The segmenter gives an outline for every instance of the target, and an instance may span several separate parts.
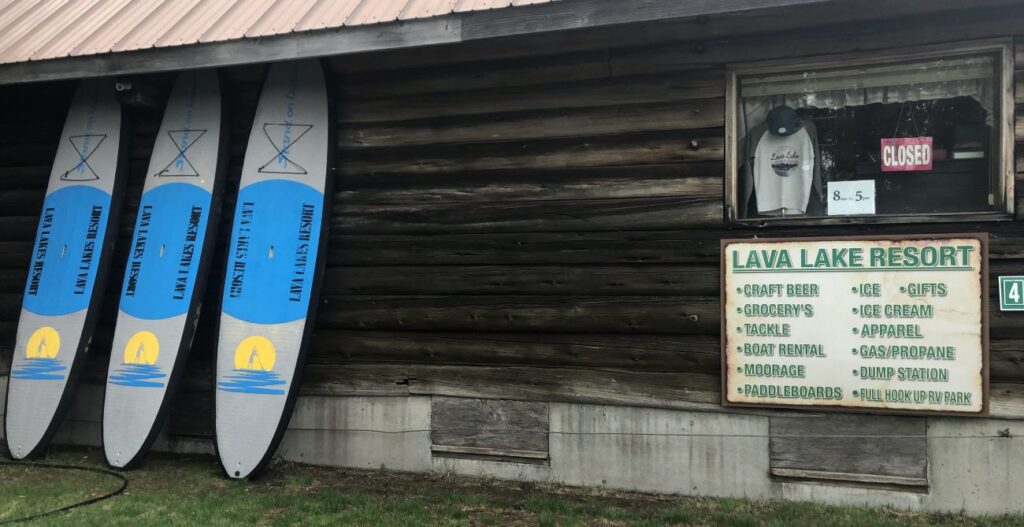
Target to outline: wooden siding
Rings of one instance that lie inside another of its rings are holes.
[[[770,469],[773,476],[813,480],[842,480],[859,483],[924,487],[928,486],[928,471],[927,418],[840,414],[836,415],[810,416],[775,415],[770,418]]]
[[[437,397],[432,399],[431,412],[431,449],[433,456],[499,460],[521,462],[545,462],[548,457],[549,443],[548,438],[549,420],[547,403],[518,401]]]
[[[453,62],[445,51],[422,50],[387,67],[387,55],[372,63],[332,59],[338,110],[338,170],[327,274],[304,393],[324,395],[433,395],[474,398],[585,402],[719,411],[719,343],[718,242],[722,237],[875,234],[981,231],[991,232],[991,275],[1024,274],[1024,222],[734,228],[723,223],[724,71],[730,62],[1024,34],[1024,7],[1010,7],[869,23],[839,24],[763,36],[723,37],[632,47],[521,57]],[[39,206],[73,85],[68,82],[0,88],[9,107],[0,130],[0,341],[10,353]],[[218,253],[185,382],[172,417],[173,434],[209,436],[212,346],[223,271],[223,250]],[[1024,319],[992,309],[992,413],[999,417],[1024,417]],[[232,116],[232,156],[221,242],[226,238],[244,147],[256,103],[262,67],[224,70]],[[120,233],[122,261],[161,112],[133,109],[132,174]],[[92,347],[86,383],[103,381],[121,276],[114,272],[100,331]],[[147,80],[165,88],[171,77],[157,74]],[[1024,178],[1024,159],[1018,159],[1018,178]],[[1017,63],[1024,70],[1024,52],[1018,52]]]

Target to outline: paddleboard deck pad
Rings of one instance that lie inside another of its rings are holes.
[[[286,428],[296,396],[318,293],[319,278],[322,272],[328,200],[332,121],[322,68],[316,60],[272,64],[266,78],[245,155],[229,247],[219,332],[215,401],[215,429],[217,449],[224,471],[232,478],[248,477],[269,461]]]
[[[70,404],[72,394],[91,339],[103,294],[106,271],[109,267],[124,179],[121,175],[125,146],[121,107],[115,96],[111,79],[81,81],[77,88],[66,119],[48,185],[36,234],[18,327],[6,402],[5,421],[8,447],[15,460],[35,456],[48,446]]]
[[[211,70],[180,73],[172,89],[152,152],[125,270],[106,384],[103,418],[103,444],[108,464],[118,468],[129,467],[141,459],[160,431],[173,389],[185,363],[193,338],[217,226],[217,206],[223,185],[224,140],[221,97],[217,74]]]

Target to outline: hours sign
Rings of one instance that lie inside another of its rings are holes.
[[[895,412],[987,413],[987,238],[983,235],[950,235],[941,237],[727,240],[722,242],[723,368],[723,404],[823,407]]]

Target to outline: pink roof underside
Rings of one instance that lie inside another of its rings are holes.
[[[350,27],[443,16],[455,13],[506,8],[550,2],[557,0],[0,0],[0,64],[42,60],[242,39],[250,39],[297,32]]]

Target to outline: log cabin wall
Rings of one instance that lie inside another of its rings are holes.
[[[575,402],[729,412],[719,406],[719,240],[724,237],[877,234],[980,231],[991,233],[991,284],[1000,274],[1024,274],[1024,222],[811,227],[733,228],[723,220],[724,72],[729,63],[1024,34],[1024,8],[1013,7],[849,23],[791,10],[774,19],[741,18],[635,28],[572,39],[546,38],[522,45],[504,40],[476,47],[445,47],[327,59],[325,63],[335,86],[338,127],[337,179],[326,275],[304,395],[424,395],[550,402]],[[63,82],[1,88],[7,106],[0,141],[0,341],[11,351],[32,240],[48,174],[74,84]],[[223,274],[223,250],[218,250],[189,367],[169,425],[172,435],[210,438],[214,329]],[[1024,417],[1024,324],[1018,316],[1000,314],[997,304],[991,311],[992,414],[997,417]],[[222,75],[233,117],[231,160],[220,244],[226,241],[243,154],[264,70],[262,66],[226,68]],[[120,232],[119,261],[123,260],[161,110],[132,109],[131,175]],[[115,269],[84,382],[102,385],[123,268]],[[172,77],[154,74],[145,80],[166,89]],[[1024,142],[1024,126],[1017,126],[1017,139]],[[772,23],[786,31],[765,32]]]

